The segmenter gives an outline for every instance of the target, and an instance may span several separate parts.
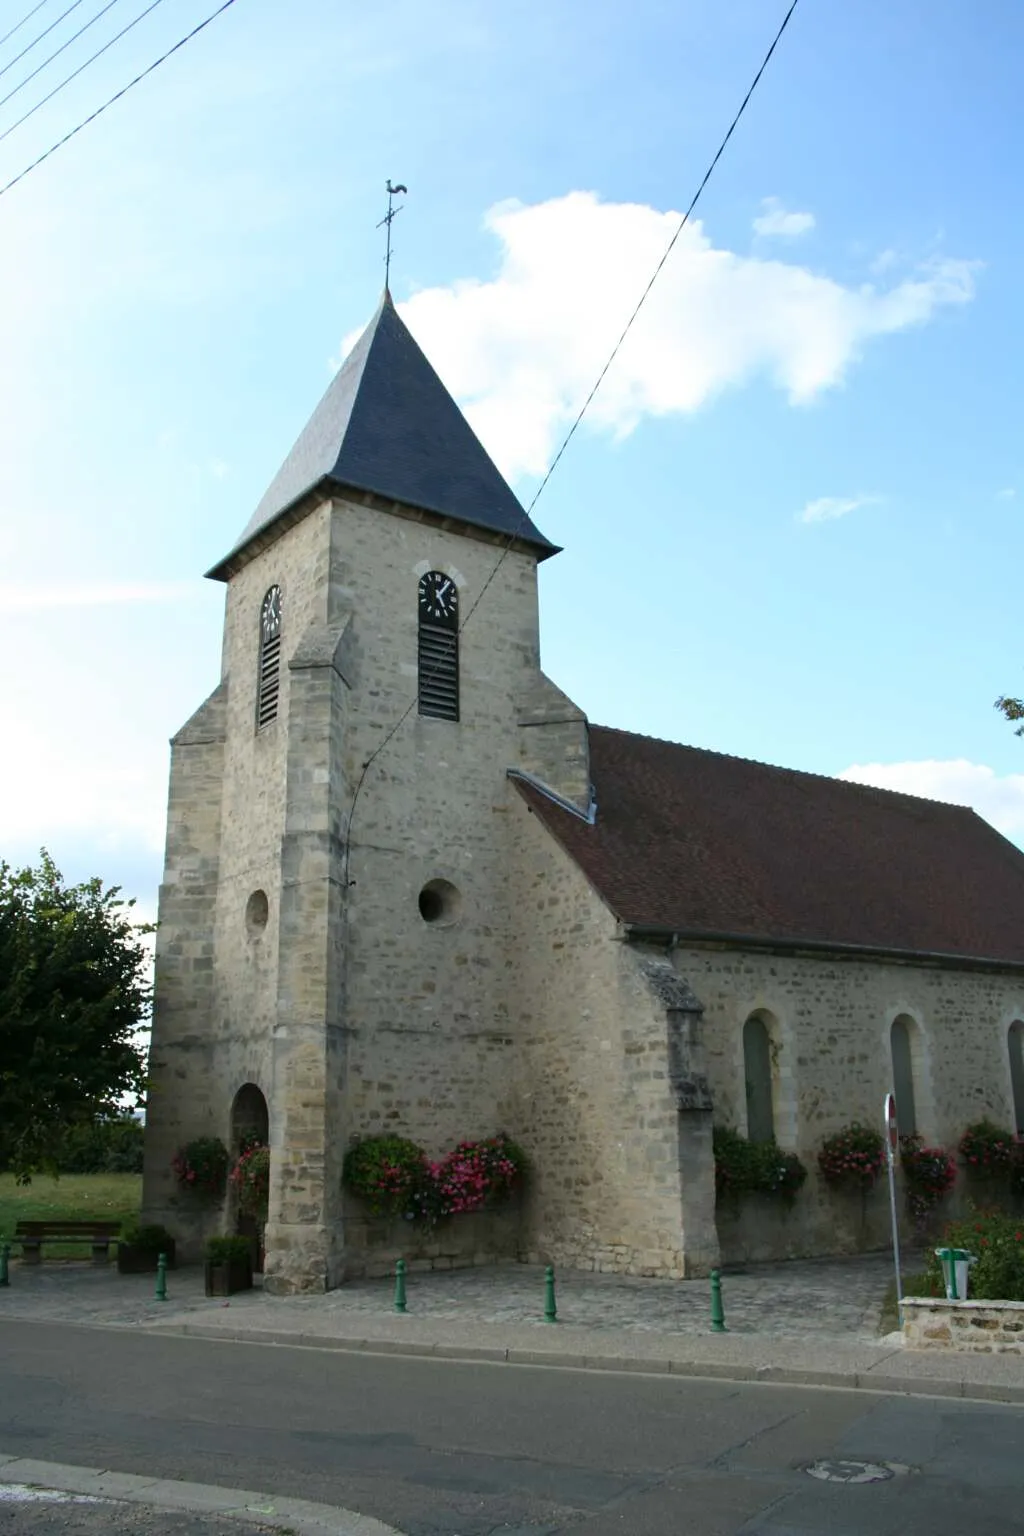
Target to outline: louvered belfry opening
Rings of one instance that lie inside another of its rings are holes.
[[[256,722],[257,730],[261,730],[277,717],[280,685],[281,628],[281,595],[279,587],[274,586],[265,595],[261,607]]]
[[[459,617],[458,590],[453,580],[443,572],[429,571],[422,577],[419,584],[418,671],[418,709],[420,715],[455,722],[459,721],[459,678],[458,631]]]

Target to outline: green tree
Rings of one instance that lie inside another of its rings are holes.
[[[98,877],[69,887],[44,849],[38,867],[19,870],[0,862],[0,1159],[24,1181],[35,1171],[55,1170],[65,1138],[77,1126],[117,1113],[126,1095],[141,1096],[146,1072],[138,1032],[150,1009],[151,993],[144,936],[153,926],[132,922],[132,901],[122,901],[118,887],[105,889]]]
[[[995,707],[1012,723],[1024,721],[1024,700],[1002,696],[995,701]],[[1024,736],[1024,724],[1018,724],[1015,734]]]

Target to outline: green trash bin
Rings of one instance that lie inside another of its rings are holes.
[[[968,1269],[975,1261],[975,1256],[964,1250],[956,1248],[939,1248],[934,1251],[940,1260],[947,1300],[966,1300],[968,1292]]]

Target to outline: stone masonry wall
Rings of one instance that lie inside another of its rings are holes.
[[[188,942],[201,944],[205,992],[188,982],[194,1020],[186,1078],[175,1082],[180,1140],[203,1131],[229,1137],[231,1100],[245,1082],[257,1084],[269,1101],[272,1161],[267,1284],[281,1289],[335,1283],[342,1268],[341,1157],[351,1134],[398,1129],[438,1154],[462,1137],[487,1135],[508,1122],[511,1075],[504,972],[510,789],[505,768],[518,757],[517,702],[539,677],[535,557],[512,549],[495,569],[501,542],[477,539],[355,496],[319,504],[231,578],[226,611],[220,781],[211,803],[208,912],[191,915]],[[444,569],[458,584],[463,616],[483,592],[481,608],[461,641],[461,720],[455,723],[420,718],[415,708],[419,577],[428,569]],[[274,583],[282,590],[282,674],[278,718],[262,731],[254,730],[260,603]],[[451,908],[438,923],[424,922],[417,899],[428,880],[451,886]],[[269,916],[262,929],[246,922],[247,902],[256,890],[266,894]],[[199,804],[186,784],[176,797],[178,823],[191,827]],[[365,766],[411,702],[414,706],[377,764]],[[172,922],[162,937],[167,948],[185,940]],[[360,797],[349,828],[355,784]],[[224,1217],[212,1211],[203,1231]],[[287,934],[287,966],[278,949]]]
[[[346,1019],[349,1032],[345,1122],[347,1135],[392,1132],[412,1137],[436,1157],[464,1137],[483,1137],[509,1127],[513,1076],[504,966],[507,908],[508,823],[513,792],[505,774],[517,754],[515,700],[538,671],[536,559],[515,549],[507,554],[460,640],[461,717],[457,723],[420,717],[415,706],[417,682],[418,583],[422,573],[437,568],[456,580],[463,620],[493,571],[500,551],[495,544],[345,499],[336,503],[332,593],[354,613],[348,660],[351,688],[344,754],[345,781],[354,786],[374,750],[412,702],[411,712],[364,777],[352,822],[348,898]],[[438,921],[426,922],[419,910],[419,893],[430,881],[446,882],[450,905]],[[352,1245],[359,1245],[361,1228],[352,1225]]]
[[[758,1012],[768,1025],[773,1047],[773,1090],[776,1138],[784,1149],[797,1151],[808,1167],[809,1179],[791,1209],[774,1200],[743,1201],[739,1219],[726,1208],[718,1213],[725,1260],[814,1255],[885,1246],[889,1242],[887,1197],[881,1183],[867,1199],[833,1192],[819,1179],[816,1158],[822,1140],[855,1119],[880,1127],[883,1097],[892,1087],[889,1039],[892,1021],[901,1014],[915,1020],[914,1071],[918,1128],[928,1142],[954,1148],[965,1125],[986,1115],[1006,1125],[1014,1119],[1006,1032],[1014,1018],[1024,1016],[1024,979],[1008,975],[858,959],[749,953],[691,945],[674,950],[673,963],[704,1003],[705,1048],[717,1123],[747,1130],[742,1035],[745,1019]]]
[[[907,1347],[914,1349],[947,1349],[986,1353],[1004,1353],[1024,1355],[1024,1302],[954,1301],[926,1298],[904,1298],[902,1305],[904,1314],[903,1335]]]
[[[706,1270],[716,1259],[710,1145],[703,1160],[680,1172],[680,1117],[669,1080],[665,1009],[645,982],[637,954],[616,939],[616,922],[583,876],[519,799],[512,825],[515,856],[510,865],[512,916],[507,963],[510,986],[510,1031],[517,1043],[514,1116],[509,1127],[531,1157],[534,1172],[525,1212],[526,1249],[530,1259],[604,1271],[682,1276]]]
[[[180,1237],[184,1257],[199,1253],[203,1238],[216,1226],[217,1212],[181,1193],[172,1174],[172,1159],[179,1146],[196,1136],[220,1134],[222,1108],[217,1087],[217,1062],[210,1022],[214,1009],[214,917],[219,869],[222,783],[228,688],[222,682],[172,741],[165,870],[159,896],[155,962],[155,994],[149,1059],[143,1197],[146,1220],[167,1226]]]
[[[181,1238],[185,1260],[200,1258],[202,1238],[224,1225],[226,1208],[209,1208],[176,1191],[166,1171],[169,1151],[197,1135],[217,1135],[230,1143],[232,1099],[246,1082],[259,1086],[271,1108],[271,1142],[275,1137],[271,1045],[277,1005],[278,939],[288,731],[289,659],[309,626],[327,616],[329,511],[320,507],[247,566],[229,583],[225,617],[217,749],[202,757],[187,743],[199,716],[176,739],[170,796],[165,892],[161,899],[157,965],[152,1056],[155,1099],[173,1103],[173,1136],[161,1130],[161,1116],[147,1113],[147,1179],[144,1203],[149,1219],[164,1220]],[[266,591],[275,583],[282,589],[282,652],[281,689],[277,719],[258,733],[255,724],[260,608]],[[175,891],[197,888],[192,847],[201,845],[206,904],[183,906]],[[266,893],[269,915],[264,927],[246,922],[247,901],[256,890]],[[173,975],[168,962],[181,954],[193,955],[186,974]],[[183,1034],[178,1021],[186,1013],[190,1024]]]
[[[586,716],[544,673],[539,673],[520,698],[518,714],[519,758],[516,766],[537,778],[557,794],[572,802],[585,814],[590,810],[592,796]]]

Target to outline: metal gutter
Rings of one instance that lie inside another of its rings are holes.
[[[619,930],[626,941],[645,941],[664,944],[671,948],[687,945],[726,946],[766,952],[825,954],[843,958],[882,959],[907,964],[925,964],[948,968],[1024,972],[1024,961],[986,958],[946,952],[920,951],[811,939],[771,938],[746,934],[700,930],[682,930],[662,926],[622,922]]]

